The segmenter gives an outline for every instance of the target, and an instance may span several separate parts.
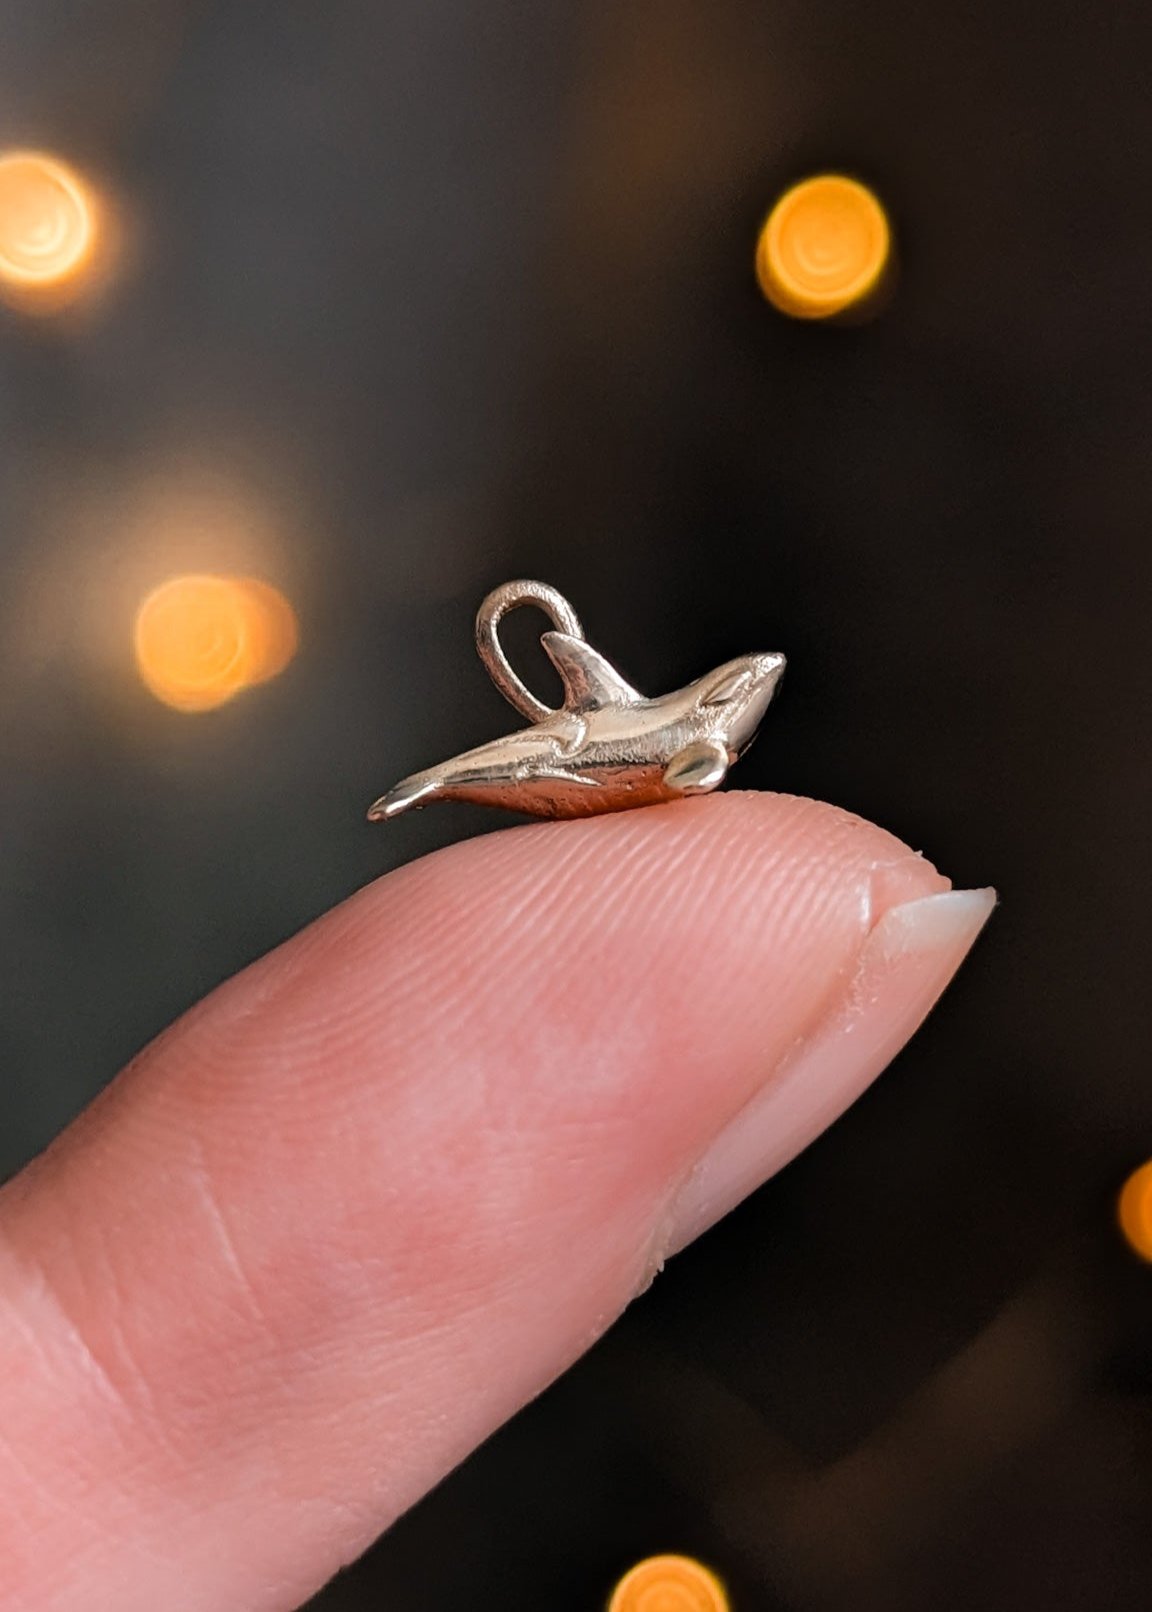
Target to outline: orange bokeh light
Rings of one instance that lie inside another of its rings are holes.
[[[0,281],[26,295],[57,290],[78,279],[92,262],[97,236],[97,204],[91,187],[64,163],[40,151],[17,151],[0,154]]]
[[[170,579],[149,593],[137,611],[134,634],[135,662],[144,685],[162,702],[184,712],[205,711],[224,704],[242,690],[278,675],[292,659],[298,644],[297,618],[287,598],[273,586],[257,579],[207,575],[189,575]]]
[[[1117,1215],[1122,1233],[1134,1252],[1146,1261],[1152,1262],[1152,1159],[1135,1171],[1124,1184],[1118,1200]]]
[[[627,1572],[617,1584],[609,1603],[608,1612],[729,1612],[729,1600],[719,1579],[699,1562],[680,1555],[660,1555],[643,1560]]]
[[[867,187],[842,175],[828,174],[807,179],[791,187],[776,203],[763,226],[756,249],[756,273],[763,293],[779,310],[797,319],[826,319],[868,300],[877,290],[891,254],[891,232],[883,207]]]

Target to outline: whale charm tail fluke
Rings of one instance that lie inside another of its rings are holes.
[[[538,582],[516,581],[494,590],[481,605],[476,622],[477,649],[497,688],[532,725],[401,781],[373,804],[367,815],[371,821],[387,820],[439,799],[488,804],[542,817],[585,816],[704,794],[721,786],[730,767],[752,741],[784,671],[783,654],[751,654],[729,662],[682,689],[656,699],[643,696],[586,639],[573,609],[556,590]],[[537,700],[511,668],[498,637],[498,622],[509,609],[532,603],[550,616],[555,628],[542,634],[542,643],[561,678],[565,699],[554,709]]]
[[[369,808],[367,815],[368,821],[384,821],[400,815],[409,810],[428,803],[437,794],[437,785],[414,778],[397,784]]]

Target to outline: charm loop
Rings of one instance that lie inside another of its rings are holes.
[[[583,640],[585,635],[579,620],[569,603],[555,588],[532,580],[515,580],[497,587],[484,600],[478,610],[475,627],[477,651],[494,685],[510,704],[531,722],[538,723],[556,715],[559,708],[550,707],[535,697],[512,668],[500,642],[498,632],[499,623],[507,612],[522,605],[533,605],[548,616],[556,629],[576,639]]]

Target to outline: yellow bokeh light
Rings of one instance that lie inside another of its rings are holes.
[[[77,280],[91,264],[97,237],[97,206],[93,190],[70,167],[43,152],[16,151],[0,154],[0,281],[24,293],[47,292]]]
[[[150,592],[137,611],[134,634],[136,666],[145,685],[161,702],[184,712],[205,711],[223,704],[244,689],[278,675],[292,659],[298,645],[298,625],[290,603],[280,591],[258,579],[208,575],[189,575],[172,578]]]
[[[1146,1261],[1152,1262],[1152,1159],[1135,1171],[1124,1184],[1117,1205],[1117,1214],[1122,1233],[1134,1252]]]
[[[891,254],[891,232],[884,209],[869,188],[842,175],[827,174],[806,179],[790,188],[776,203],[763,226],[756,249],[756,274],[764,295],[783,313],[802,319],[829,318],[867,300],[877,291]]]
[[[680,1555],[660,1555],[643,1560],[627,1572],[615,1587],[607,1612],[729,1612],[729,1600],[719,1579],[699,1562]]]

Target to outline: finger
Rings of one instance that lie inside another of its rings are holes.
[[[671,1253],[700,1235],[824,1130],[889,1063],[922,1021],[928,1007],[946,987],[960,959],[956,949],[957,933],[975,938],[995,902],[992,892],[983,890],[930,896],[898,904],[879,915],[857,957],[841,997],[801,1041],[779,1061],[772,1079],[754,1093],[748,1104],[719,1134],[677,1197]]]
[[[649,1279],[663,1255],[831,1119],[925,1013],[989,913],[990,892],[947,894],[947,881],[890,835],[831,808],[783,797],[730,795],[632,814],[500,833],[455,847],[382,879],[210,997],[149,1049],[58,1145],[0,1195],[6,1321],[0,1346],[0,1433],[8,1458],[0,1547],[12,1607],[208,1612],[292,1608],[591,1342]]]

